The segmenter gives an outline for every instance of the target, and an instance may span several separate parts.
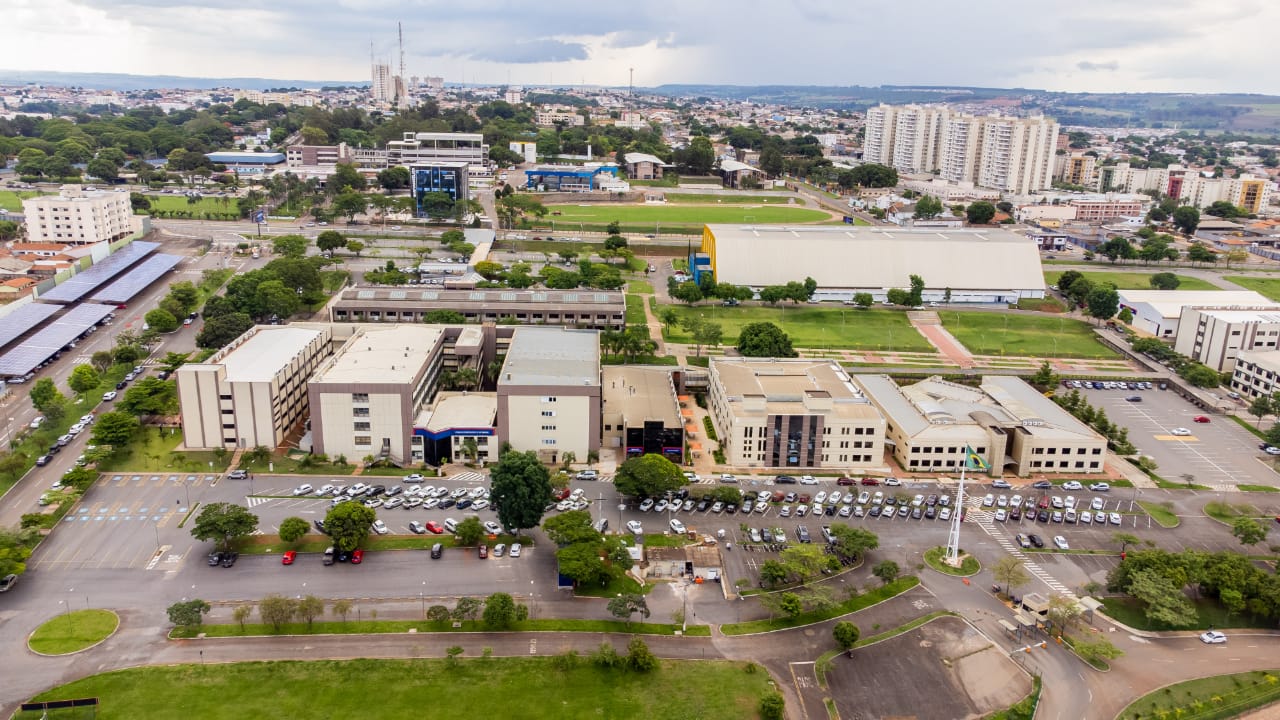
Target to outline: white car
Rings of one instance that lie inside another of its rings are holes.
[[[465,496],[468,492],[467,488],[463,487],[453,489],[449,494],[451,498],[457,499]]]
[[[995,498],[993,494],[986,494],[982,501],[982,507],[990,507],[994,506],[995,502]]]
[[[779,516],[785,518],[791,516],[792,512],[792,507],[789,505],[783,505],[779,510]]]
[[[1177,436],[1189,436],[1193,433],[1190,430],[1184,427],[1178,427],[1170,430],[1170,434]]]
[[[468,492],[468,496],[473,499],[475,499],[484,496],[485,492],[485,488],[481,487],[477,487],[472,489]]]
[[[472,510],[483,510],[489,507],[489,501],[484,498],[480,498],[475,501],[472,506]]]
[[[382,535],[388,534],[389,530],[383,521],[379,519],[374,521],[372,528],[377,534]]]
[[[722,501],[717,501],[712,505],[711,510],[714,513],[719,513],[723,512],[725,506]]]
[[[878,506],[883,504],[884,497],[884,493],[881,491],[876,491],[872,498],[872,505]]]
[[[419,483],[424,482],[425,477],[421,474],[416,473],[408,475],[404,478],[404,482],[409,483]]]
[[[925,499],[922,494],[918,494],[913,497],[911,503],[912,507],[919,507],[923,504]]]
[[[1219,631],[1208,631],[1203,633],[1199,636],[1201,641],[1206,644],[1225,644],[1227,641],[1227,636],[1223,633]]]
[[[816,503],[821,504],[825,502],[827,497],[827,491],[820,491],[814,496],[813,501]]]
[[[1002,508],[996,510],[994,518],[997,521],[1003,522],[1007,520],[1007,511]]]
[[[1122,520],[1121,515],[1117,512],[1111,512],[1108,516],[1110,523],[1114,525],[1122,525]]]
[[[1066,482],[1062,485],[1062,489],[1066,490],[1070,490],[1074,491],[1083,489],[1083,485],[1078,481],[1073,481]]]
[[[1017,509],[1022,507],[1023,499],[1021,495],[1015,495],[1010,498],[1009,503],[1009,507],[1013,509]]]
[[[1091,524],[1093,519],[1093,514],[1089,510],[1085,510],[1080,513],[1079,518],[1079,522],[1083,524]]]
[[[828,504],[835,505],[840,503],[843,501],[851,501],[851,498],[847,498],[838,491],[832,491],[827,500]]]
[[[512,558],[520,557],[522,550],[522,545],[519,543],[513,543],[510,547],[508,551],[508,556]]]
[[[484,524],[484,528],[489,534],[496,535],[501,534],[502,527],[494,521],[486,521]]]
[[[757,503],[766,503],[770,501],[772,497],[772,493],[767,490],[762,490],[757,493]]]
[[[629,531],[634,534],[643,534],[643,527],[641,522],[636,520],[631,521],[627,522],[626,526]]]
[[[1098,511],[1102,511],[1105,506],[1105,501],[1101,498],[1094,498],[1091,502],[1091,509]]]
[[[1270,455],[1280,455],[1280,448],[1273,446],[1268,445],[1264,450],[1264,452]]]
[[[814,485],[819,484],[817,480],[814,476],[810,475],[802,475],[799,480],[799,483],[803,485]]]
[[[1110,488],[1110,484],[1103,482],[1097,482],[1089,485],[1089,490],[1096,492],[1109,492]]]
[[[103,394],[102,399],[105,402],[112,401],[117,397],[118,393],[115,391],[110,391]]]
[[[901,486],[901,482],[895,477],[886,477],[884,480],[884,484],[887,486]]]
[[[952,514],[950,508],[943,507],[939,512],[938,518],[942,521],[946,521],[950,520]]]
[[[1069,546],[1067,540],[1063,536],[1059,535],[1060,536],[1054,536],[1053,541],[1054,545],[1058,548],[1062,550],[1068,550]]]
[[[680,520],[672,518],[669,522],[669,526],[672,532],[676,534],[684,534],[686,531],[686,527]]]
[[[309,484],[302,484],[294,489],[291,493],[295,496],[301,496],[311,494],[313,491],[313,487]]]
[[[358,482],[346,489],[346,494],[350,497],[354,497],[362,494],[369,488],[366,484]]]
[[[726,473],[719,476],[719,482],[728,484],[737,483],[737,479],[735,475]],[[697,478],[696,474],[694,477]]]
[[[763,513],[767,512],[770,506],[764,502],[758,502],[755,507],[755,512],[763,514]]]
[[[384,505],[383,500],[379,498],[369,498],[364,501],[363,504],[366,508],[375,509]]]
[[[653,508],[653,512],[660,513],[666,511],[668,506],[668,502],[664,499],[659,499]]]
[[[996,502],[997,507],[1002,508],[1008,507],[1008,501],[1007,496],[1001,495],[997,497]]]

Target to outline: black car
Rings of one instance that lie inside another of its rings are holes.
[[[1039,510],[1037,517],[1037,521],[1043,523],[1049,522],[1050,517],[1050,513],[1047,509]]]
[[[935,519],[936,515],[936,508],[933,506],[928,506],[923,516],[927,519]]]
[[[1038,489],[1049,489],[1053,487],[1052,483],[1046,480],[1041,480],[1033,483],[1032,487]]]
[[[1016,521],[1021,520],[1021,511],[1017,508],[1015,508],[1010,510],[1008,515],[1009,519]]]
[[[375,497],[382,495],[386,492],[386,487],[382,485],[374,485],[366,490],[365,494],[370,497]]]
[[[47,451],[47,455],[55,455],[60,453],[63,447],[56,444],[49,447]]]
[[[881,506],[877,505],[873,505],[868,512],[868,515],[872,517],[879,517],[882,512]]]
[[[227,552],[222,555],[221,562],[221,566],[224,568],[229,568],[233,566],[238,558],[238,553],[233,551],[234,552]]]
[[[725,512],[731,514],[737,512],[738,506],[734,503],[729,503],[724,507]]]
[[[837,509],[835,505],[827,505],[823,513],[828,516],[834,516]]]
[[[469,508],[474,502],[469,498],[464,497],[458,500],[456,504],[457,509],[462,510]]]
[[[222,563],[223,555],[220,551],[214,551],[208,557],[208,565],[212,567],[217,567]]]
[[[346,550],[340,550],[337,557],[338,562],[348,562],[351,556],[351,552]]]
[[[775,484],[797,484],[797,480],[794,476],[780,475],[775,477]]]
[[[711,506],[711,501],[707,499],[703,499],[697,504],[696,509],[697,512],[704,512]]]
[[[50,455],[42,455],[36,459],[36,466],[44,466],[48,464],[52,459]]]
[[[327,531],[324,522],[318,519],[313,521],[313,523],[317,531],[323,534],[327,534]]]
[[[120,390],[124,389],[127,385],[127,381],[120,381],[115,385],[116,390]]]
[[[386,497],[393,497],[402,493],[403,491],[403,486],[393,486],[386,489],[385,494]]]
[[[1043,548],[1044,544],[1043,540],[1037,535],[1033,534],[1029,534],[1028,539],[1031,544],[1037,548]]]
[[[939,500],[939,496],[935,494],[930,494],[926,500],[926,504],[931,507],[936,506]]]
[[[689,496],[689,491],[683,488],[678,490],[674,492],[674,497],[681,500],[686,500]]]
[[[773,541],[773,537],[772,530],[768,528],[763,528],[761,531],[762,538],[764,542],[768,543]]]
[[[805,526],[798,526],[796,530],[797,538],[800,543],[811,543],[811,537],[808,528]]]
[[[884,505],[891,507],[897,505],[897,499],[891,496],[890,497],[886,497],[884,501]]]
[[[456,505],[456,501],[452,498],[443,498],[437,507],[440,509],[448,509],[453,507]]]

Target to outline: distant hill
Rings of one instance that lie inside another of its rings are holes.
[[[49,71],[21,71],[0,69],[0,84],[22,84],[29,83],[98,89],[131,90],[164,89],[202,89],[227,88],[266,90],[271,88],[292,87],[304,89],[313,89],[322,87],[367,85],[368,81],[339,80],[331,81],[309,81],[257,78],[200,78],[160,75],[137,75],[114,73],[76,73]]]

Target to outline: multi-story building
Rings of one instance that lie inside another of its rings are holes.
[[[354,155],[349,147],[344,143],[336,145],[299,145],[289,146],[286,151],[286,163],[288,168],[293,170],[316,167],[316,168],[327,167],[330,171],[339,163],[350,163],[354,161]]]
[[[909,472],[958,473],[971,453],[980,458],[988,473],[996,477],[1008,472],[1021,476],[1044,473],[1092,474],[1104,472],[1107,440],[1020,379],[1012,376],[984,376],[977,388],[934,377],[903,387],[885,375],[854,375],[854,381],[884,417],[887,438],[897,462]]]
[[[601,380],[599,334],[595,331],[532,327],[520,327],[508,350],[497,383],[498,434],[516,450],[535,451],[545,462],[560,462],[566,452],[570,452],[580,461],[586,460],[590,452],[599,451],[601,436]]]
[[[556,125],[575,126],[583,126],[586,118],[571,108],[544,108],[536,111],[535,116],[535,123],[540,126],[548,127]]]
[[[89,191],[78,185],[63,185],[58,195],[46,195],[22,200],[27,232],[27,240],[32,243],[54,243],[80,245],[123,239],[141,228],[141,220],[133,214],[129,193],[125,191]]]
[[[1096,157],[1079,152],[1074,152],[1069,155],[1056,155],[1054,176],[1063,182],[1073,185],[1092,187],[1096,184]]]
[[[662,368],[625,366],[607,366],[603,368],[602,395],[603,446],[606,450],[615,449],[621,451],[619,460],[645,454],[659,454],[678,464],[683,464],[685,432],[671,369]]]
[[[1243,350],[1237,356],[1229,386],[1235,391],[1251,399],[1262,397],[1271,398],[1280,392],[1280,351],[1274,350],[1265,351]]]
[[[1155,190],[1197,207],[1207,207],[1218,201],[1226,201],[1251,213],[1261,212],[1269,205],[1275,182],[1246,173],[1233,178],[1219,177],[1204,177],[1199,171],[1176,164],[1163,168],[1133,169],[1129,163],[1119,163],[1113,166],[1104,166],[1097,171],[1099,189],[1132,192]]]
[[[455,290],[415,287],[396,289],[374,288],[351,288],[343,291],[341,297],[329,306],[333,321],[378,322],[423,322],[429,312],[444,310],[459,312],[468,323],[510,321],[532,325],[562,325],[582,328],[619,330],[625,325],[625,297],[618,292],[535,290]]]
[[[415,163],[409,166],[412,194],[415,200],[416,213],[424,217],[427,213],[423,196],[427,193],[439,192],[448,195],[454,202],[469,200],[469,164],[464,161],[434,161],[427,163]]]
[[[1043,117],[1021,118],[991,116],[982,118],[981,145],[978,154],[977,173],[973,179],[976,184],[1019,195],[1026,195],[1051,187],[1058,123]]]
[[[485,167],[488,162],[489,147],[485,142],[481,133],[427,132],[414,133],[405,131],[401,140],[388,141],[386,145],[384,167],[400,165],[408,167],[417,164],[426,164],[443,161],[460,161],[474,167]]]
[[[1070,219],[1091,222],[1112,220],[1116,218],[1139,216],[1144,214],[1145,202],[1137,200],[1112,199],[1114,200],[1071,200],[1069,205],[1075,209],[1075,217]]]
[[[1134,317],[1133,326],[1158,337],[1173,338],[1180,335],[1180,324],[1184,311],[1188,308],[1253,308],[1280,307],[1256,291],[1238,290],[1233,291],[1215,290],[1206,291],[1162,290],[1119,290],[1120,308],[1130,310]]]
[[[1274,351],[1280,348],[1280,303],[1267,303],[1256,307],[1231,306],[1225,307],[1183,307],[1174,346],[1176,351],[1220,372],[1232,372],[1237,358],[1242,351]]]
[[[326,327],[260,326],[251,329],[204,362],[181,365],[174,374],[180,405],[185,447],[193,449],[275,447],[280,445],[288,432],[301,424],[308,412],[307,381],[320,363],[332,353],[331,334]]]
[[[772,360],[724,359],[712,357],[709,364],[708,407],[728,466],[743,468],[756,467],[803,470],[822,468],[843,471],[861,471],[883,468],[884,419],[837,362],[829,360]]]

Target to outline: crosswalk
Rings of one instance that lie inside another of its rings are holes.
[[[994,514],[979,507],[970,506],[965,521],[976,524],[994,540],[1002,549],[1022,561],[1024,567],[1029,574],[1045,583],[1051,590],[1073,600],[1078,598],[1073,592],[1041,567],[1014,541],[994,519]]]
[[[469,483],[476,483],[484,481],[487,477],[481,473],[468,471],[445,477],[446,479],[458,482]]]

